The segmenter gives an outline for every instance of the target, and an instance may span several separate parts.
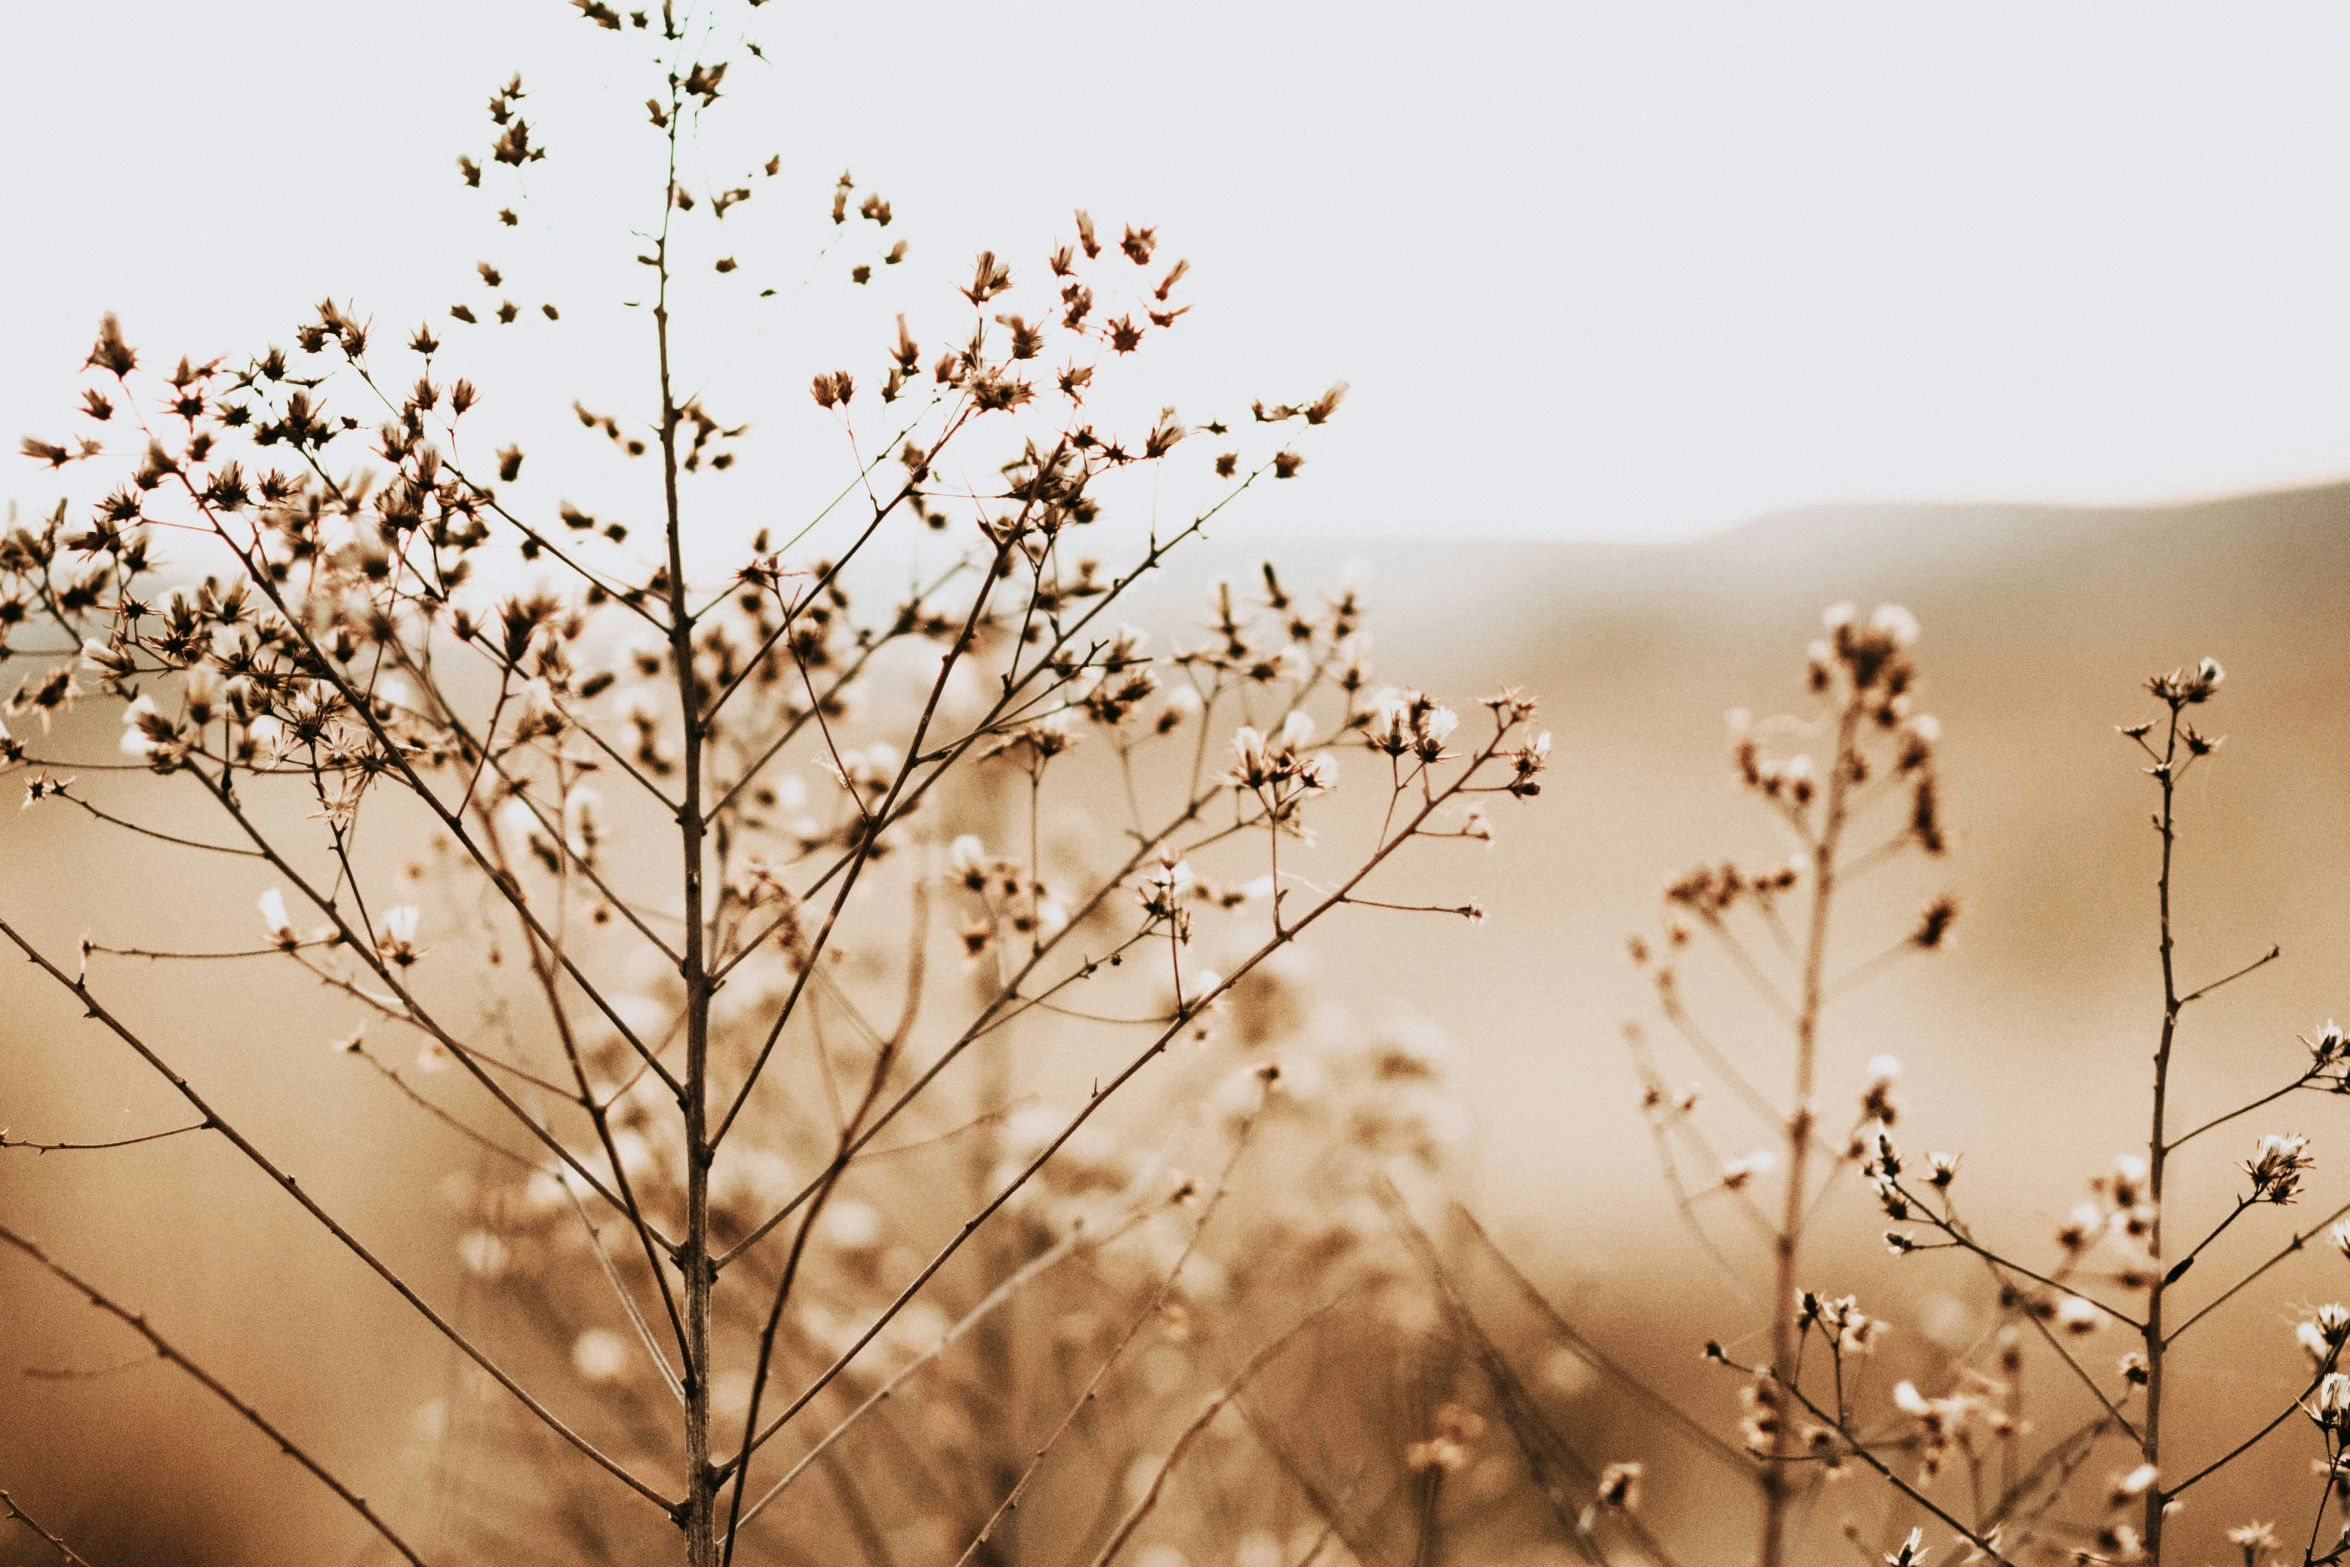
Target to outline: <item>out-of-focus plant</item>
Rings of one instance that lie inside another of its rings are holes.
[[[1960,1209],[1961,1155],[1901,1151],[1898,1060],[1874,1059],[1837,1141],[1823,1136],[1817,1099],[1820,1029],[1830,999],[1904,955],[1942,949],[1957,913],[1954,897],[1933,896],[1898,940],[1842,958],[1832,940],[1838,903],[1862,874],[1909,854],[1943,852],[1933,720],[1913,710],[1912,619],[1888,607],[1863,623],[1838,605],[1808,660],[1814,714],[1762,724],[1732,715],[1738,782],[1772,808],[1794,839],[1789,858],[1756,869],[1725,863],[1686,874],[1667,889],[1664,937],[1631,943],[1675,1038],[1737,1106],[1777,1133],[1761,1152],[1729,1158],[1703,1091],[1670,1087],[1660,1052],[1633,1030],[1647,1115],[1672,1197],[1726,1278],[1757,1304],[1760,1322],[1741,1326],[1726,1303],[1680,1325],[1707,1338],[1705,1358],[1745,1377],[1738,1449],[1721,1441],[1550,1305],[1457,1207],[1473,1255],[1497,1261],[1541,1319],[1542,1332],[1638,1403],[1659,1433],[1717,1475],[1738,1464],[1759,1494],[1753,1551],[1764,1567],[1835,1547],[1898,1567],[1947,1562],[2149,1564],[2225,1554],[2249,1567],[2318,1566],[2350,1559],[2350,1307],[2267,1296],[2306,1356],[2306,1374],[2275,1390],[2275,1415],[2203,1452],[2180,1455],[2179,1419],[2208,1401],[2177,1381],[2176,1358],[2187,1335],[2263,1299],[2254,1287],[2318,1239],[2350,1256],[2350,1203],[2270,1241],[2215,1279],[2212,1268],[2267,1210],[2298,1203],[2315,1160],[2299,1130],[2266,1131],[2228,1165],[2233,1186],[2209,1223],[2165,1243],[2184,1150],[2299,1093],[2350,1093],[2350,1042],[2331,1020],[2309,1032],[2290,1071],[2237,1107],[2182,1125],[2173,1096],[2182,1022],[2199,1002],[2277,961],[2277,947],[2199,984],[2181,981],[2174,931],[2180,781],[2221,746],[2195,722],[2226,678],[2216,659],[2149,678],[2156,716],[2120,727],[2156,788],[2155,946],[2161,991],[2146,1142],[2091,1178],[2041,1261],[1995,1239]],[[1827,1263],[1805,1247],[1841,1170],[1859,1176],[1895,1227],[1882,1233],[1896,1268],[1918,1268],[1936,1251],[1983,1292],[1992,1326],[1968,1344],[1944,1347],[1918,1375],[1870,1385],[1868,1367],[1891,1323],[1862,1309],[1858,1293],[1817,1287]],[[1712,944],[1791,1038],[1792,1093],[1774,1100],[1753,1076],[1751,1041],[1700,1025],[1683,973],[1700,944]],[[2313,1440],[2310,1482],[2250,1521],[2211,1518],[2201,1539],[2177,1533],[2183,1498],[2287,1432]],[[1870,1477],[1891,1496],[1880,1541],[1847,1516],[1842,1547],[1823,1546],[1817,1503]],[[1670,1541],[1601,1532],[1587,1537],[1587,1560],[1671,1562]],[[2106,1331],[2126,1332],[2134,1345],[2102,1366],[2087,1351]],[[1454,1293],[1455,1322],[1479,1337],[1478,1310]],[[1417,1244],[1431,1276],[1456,1277],[1422,1235]],[[1767,1343],[1763,1359],[1734,1346]]]
[[[2296,1560],[2308,1567],[2350,1556],[2350,1485],[2343,1454],[2350,1423],[2350,1377],[2338,1369],[2350,1332],[2350,1309],[2269,1299],[2287,1317],[2307,1358],[2306,1380],[2278,1391],[2278,1414],[2217,1451],[2183,1456],[2175,1434],[2184,1391],[2174,1376],[2182,1338],[2259,1299],[2250,1288],[2321,1235],[2350,1254],[2350,1203],[2213,1275],[2230,1239],[2252,1228],[2259,1210],[2296,1204],[2315,1156],[2301,1132],[2267,1132],[2230,1165],[2233,1189],[2213,1224],[2183,1236],[2165,1223],[2179,1203],[2178,1158],[2191,1143],[2300,1092],[2350,1093],[2350,1046],[2331,1020],[2303,1037],[2306,1053],[2275,1087],[2230,1110],[2181,1127],[2173,1097],[2182,1022],[2196,1003],[2277,960],[2278,947],[2198,985],[2181,981],[2174,932],[2179,783],[2220,746],[2193,718],[2218,696],[2225,671],[2210,658],[2148,679],[2157,716],[2120,727],[2156,788],[2155,930],[2162,1006],[2151,1064],[2149,1129],[2142,1150],[2119,1155],[2056,1229],[2052,1256],[2037,1268],[1972,1225],[1956,1206],[1959,1158],[1937,1152],[1917,1166],[1898,1149],[1888,1123],[1875,1129],[1867,1168],[1887,1216],[1897,1223],[1885,1240],[1902,1257],[1949,1250],[1986,1272],[2008,1321],[1984,1365],[1959,1365],[1933,1397],[1905,1382],[1895,1389],[1896,1433],[1921,1455],[1914,1473],[1883,1469],[1894,1486],[1987,1554],[2003,1558],[2056,1553],[2076,1562],[2155,1562],[2221,1547],[2251,1567]],[[2271,1496],[2269,1519],[2219,1527],[2192,1547],[2165,1535],[2188,1494],[2286,1431],[2314,1436],[2313,1481],[2300,1494]],[[2025,1330],[2046,1344],[2092,1404],[2078,1423],[2029,1441],[2018,1394]],[[2110,1370],[2093,1368],[2069,1345],[2110,1327],[2137,1341]],[[1986,1437],[2001,1450],[1998,1484],[1986,1492],[1979,1474]],[[1978,1471],[1970,1503],[1941,1475]],[[1858,1444],[1850,1418],[1841,1418],[1833,1441]]]
[[[1881,606],[1864,622],[1848,603],[1827,611],[1824,635],[1809,647],[1803,679],[1813,710],[1757,724],[1744,710],[1730,715],[1737,784],[1776,817],[1788,842],[1782,857],[1752,868],[1727,860],[1691,871],[1668,887],[1661,945],[1635,938],[1631,957],[1651,975],[1662,1017],[1697,1062],[1771,1138],[1754,1153],[1729,1155],[1719,1132],[1697,1115],[1701,1092],[1672,1087],[1641,1031],[1631,1032],[1663,1175],[1686,1219],[1733,1279],[1743,1274],[1713,1209],[1733,1209],[1765,1242],[1768,1281],[1760,1291],[1770,1355],[1746,1390],[1742,1435],[1762,1498],[1756,1560],[1767,1567],[1788,1561],[1802,1498],[1833,1466],[1787,1402],[1803,1381],[1805,1347],[1820,1333],[1845,1353],[1866,1355],[1879,1325],[1846,1299],[1825,1301],[1804,1288],[1805,1235],[1839,1171],[1866,1158],[1869,1126],[1892,1121],[1898,1062],[1880,1057],[1849,1127],[1824,1130],[1818,1103],[1822,1028],[1834,997],[1904,956],[1940,949],[1958,912],[1954,897],[1933,896],[1907,930],[1856,955],[1836,922],[1841,900],[1858,880],[1909,855],[1941,856],[1946,849],[1936,765],[1937,723],[1917,707],[1916,620],[1900,606]],[[1730,962],[1787,1037],[1785,1092],[1774,1092],[1751,1050],[1721,1043],[1691,1008],[1680,980],[1686,952],[1701,939]]]
[[[219,896],[261,909],[249,951],[43,950],[2,910],[0,934],[189,1103],[194,1122],[148,1135],[225,1139],[473,1363],[501,1433],[464,1477],[489,1497],[470,1545],[522,1556],[551,1535],[585,1558],[643,1560],[663,1527],[687,1564],[894,1555],[912,1526],[972,1558],[998,1559],[1013,1510],[1083,1436],[1087,1484],[1055,1532],[1108,1560],[1179,1519],[1230,1532],[1233,1510],[1188,1499],[1183,1463],[1263,1470],[1263,1459],[1190,1454],[1233,1407],[1308,1503],[1307,1537],[1345,1535],[1373,1499],[1325,1482],[1250,1393],[1300,1343],[1387,1320],[1356,1311],[1370,1169],[1434,1156],[1431,1061],[1397,1036],[1284,1022],[1273,962],[1323,917],[1350,906],[1476,918],[1378,897],[1377,875],[1408,843],[1489,838],[1482,802],[1538,794],[1549,743],[1515,690],[1470,711],[1373,684],[1353,593],[1311,603],[1266,568],[1260,595],[1219,588],[1204,639],[1159,655],[1117,613],[1140,581],[1247,489],[1300,473],[1289,431],[1326,423],[1344,390],[1189,427],[1169,408],[1126,430],[1100,414],[1138,351],[1186,313],[1153,229],[1076,227],[1036,271],[981,254],[932,354],[903,315],[871,367],[825,368],[809,391],[839,421],[846,465],[838,501],[716,566],[702,498],[744,480],[741,416],[696,396],[741,276],[721,225],[781,164],[707,181],[701,127],[739,80],[752,17],[575,3],[647,79],[659,221],[642,239],[647,377],[634,415],[577,408],[588,438],[654,470],[657,520],[634,528],[569,500],[524,501],[520,445],[477,434],[485,396],[453,366],[466,332],[563,329],[552,304],[528,322],[505,266],[478,268],[489,294],[390,347],[357,306],[322,304],[284,349],[160,371],[110,318],[90,355],[86,437],[24,444],[60,476],[107,474],[0,541],[0,632],[20,668],[0,763],[26,771],[25,800],[218,862]],[[352,1017],[340,1047],[477,1147],[459,1254],[506,1309],[490,1328],[464,1326],[323,1205],[107,1001],[106,963],[198,957],[299,965]],[[81,1282],[75,1258],[0,1227],[0,1240],[91,1295],[288,1451],[408,1561],[427,1558],[395,1502],[370,1503],[148,1320]],[[491,141],[458,162],[502,227],[521,226],[528,171],[550,151],[517,77],[491,96]],[[1107,563],[1082,542],[1153,473],[1189,463],[1221,494]],[[904,260],[889,202],[841,178],[830,217],[874,253],[851,283]],[[121,703],[122,760],[76,755],[53,721],[91,694]],[[1278,1170],[1281,1197],[1208,1227],[1244,1154]],[[152,825],[158,794],[199,796],[216,826],[197,836]],[[1358,820],[1324,814],[1342,759],[1373,800]],[[1283,1559],[1282,1514],[1266,1502],[1245,1535]],[[1105,1385],[1128,1394],[1114,1430],[1092,1412]],[[1132,1351],[1142,1385],[1107,1382]]]

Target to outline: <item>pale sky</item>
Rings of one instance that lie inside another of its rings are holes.
[[[906,273],[943,291],[983,243],[1029,258],[1066,232],[1071,206],[1151,221],[1196,270],[1174,379],[1187,395],[1293,395],[1345,377],[1355,393],[1278,524],[1303,535],[1442,533],[1648,539],[1700,534],[1782,506],[1866,499],[2157,501],[2350,473],[2350,11],[2337,4],[1665,4],[892,4],[777,1],[757,14],[774,68],[737,67],[729,106],[784,148],[811,209],[841,165],[891,196],[915,249]],[[497,80],[556,46],[542,78],[611,58],[558,0],[76,0],[0,5],[0,433],[58,435],[96,318],[117,308],[149,350],[239,351],[270,340],[329,289],[401,325],[443,311],[483,241],[451,170]],[[9,454],[0,496],[40,505],[51,487],[34,465]]]

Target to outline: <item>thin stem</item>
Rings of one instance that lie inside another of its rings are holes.
[[[2350,1215],[2350,1203],[2346,1203],[2310,1229],[2296,1234],[2280,1249],[2224,1292],[2168,1332],[2166,1344],[2173,1343],[2203,1318],[2223,1305],[2271,1269],[2301,1250],[2307,1242]]]
[[[122,1306],[49,1256],[36,1242],[0,1224],[0,1241],[12,1246],[69,1287],[84,1295],[91,1305],[119,1319],[148,1341],[158,1355],[181,1369],[270,1440],[329,1489],[413,1567],[428,1567],[423,1558],[362,1498],[260,1412],[165,1339],[142,1315]]]
[[[21,1507],[9,1492],[0,1489],[0,1507],[4,1507],[9,1518],[19,1522],[49,1545],[62,1559],[73,1567],[92,1567],[89,1563],[69,1546],[63,1539],[49,1531]]]
[[[2161,843],[2158,880],[2159,952],[2164,1008],[2153,1066],[2153,1087],[2148,1149],[2148,1197],[2153,1213],[2148,1239],[2148,1255],[2160,1260],[2168,1145],[2166,1113],[2172,1051],[2182,1002],[2176,989],[2172,913],[2172,873],[2176,834],[2174,813],[2181,714],[2177,700],[2171,702],[2163,757],[2152,770],[2162,793],[2156,824]],[[2167,1281],[2158,1273],[2150,1287],[2146,1319],[2141,1330],[2147,1367],[2146,1406],[2142,1430],[2141,1457],[2161,1474],[2160,1443],[2166,1340],[2162,1324]],[[2168,1491],[2159,1478],[2145,1492],[2141,1537],[2149,1560],[2160,1561]]]
[[[666,1510],[672,1506],[661,1494],[581,1436],[524,1389],[518,1382],[429,1304],[408,1283],[346,1229],[231,1124],[220,1117],[195,1089],[138,1036],[95,1000],[85,985],[65,975],[7,922],[0,919],[0,933],[84,1005],[87,1015],[110,1030],[161,1076],[216,1130],[435,1328],[559,1436],[635,1492]]]
[[[1787,1162],[1782,1221],[1774,1242],[1776,1268],[1772,1314],[1772,1366],[1779,1381],[1792,1389],[1797,1372],[1798,1329],[1795,1317],[1804,1212],[1809,1195],[1809,1160],[1814,1134],[1813,1097],[1831,915],[1837,883],[1837,857],[1847,820],[1853,769],[1850,763],[1864,710],[1858,691],[1844,701],[1829,770],[1824,818],[1813,851],[1812,895],[1804,944],[1800,1003],[1792,1015],[1795,1044],[1794,1098],[1784,1126]],[[1779,1567],[1785,1558],[1791,1493],[1789,1461],[1800,1455],[1800,1436],[1792,1422],[1779,1421],[1773,1437],[1773,1463],[1763,1467],[1764,1526],[1758,1559],[1762,1567]]]
[[[1315,1308],[1299,1321],[1267,1341],[1208,1400],[1175,1440],[1144,1492],[1094,1558],[1091,1567],[1109,1567],[1158,1504],[1169,1476],[1220,1412],[1308,1326],[1339,1303],[1335,1299]]]
[[[2170,1143],[2170,1150],[2174,1152],[2202,1134],[2257,1110],[2306,1086],[2313,1080],[2316,1075],[2313,1071],[2240,1107],[2216,1117],[2179,1136]]]
[[[41,1153],[56,1151],[96,1151],[123,1148],[211,1129],[209,1122],[199,1122],[189,1125],[147,1134],[109,1141],[44,1143],[9,1138],[6,1128],[0,1128],[0,1148],[28,1149]]]

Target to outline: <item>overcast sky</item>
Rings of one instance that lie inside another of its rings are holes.
[[[1030,255],[1067,229],[1071,205],[1151,220],[1196,269],[1180,379],[1287,395],[1344,376],[1356,390],[1287,526],[1334,532],[1665,538],[1709,531],[1781,506],[1865,499],[2149,500],[2330,478],[2350,467],[2350,7],[2326,5],[1738,4],[924,5],[776,2],[758,14],[773,69],[739,69],[732,104],[786,146],[811,203],[841,164],[890,194],[938,285],[982,242]],[[115,307],[148,345],[219,353],[269,340],[329,288],[401,323],[440,311],[481,240],[459,224],[452,153],[480,132],[486,90],[517,64],[595,72],[602,40],[553,0],[80,0],[0,5],[0,417],[8,434],[69,432],[63,412],[97,315]],[[40,501],[39,470],[10,455],[0,496]]]

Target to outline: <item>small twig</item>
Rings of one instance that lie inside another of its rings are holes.
[[[56,1151],[97,1151],[127,1147],[210,1129],[210,1121],[199,1122],[159,1132],[104,1142],[72,1142],[44,1143],[11,1138],[6,1128],[0,1128],[0,1148],[28,1149],[41,1153]]]
[[[2273,945],[2267,952],[2247,965],[2180,998],[2178,1004],[2182,1007],[2258,970],[2281,957],[2281,946]]]
[[[21,1508],[9,1492],[0,1489],[0,1506],[4,1506],[10,1518],[19,1522],[53,1548],[64,1561],[76,1567],[90,1567],[89,1563],[58,1536],[52,1533]]]
[[[1817,1419],[1833,1427],[1846,1438],[1847,1448],[1909,1500],[1950,1528],[1997,1567],[2017,1567],[1995,1545],[1966,1526],[1896,1472],[1849,1431],[1793,1384],[1772,1379],[1768,1367],[1746,1367],[1723,1356],[1720,1363],[1751,1377],[1770,1382],[1783,1389]]]
[[[2168,1332],[2164,1341],[2166,1346],[2175,1341],[2204,1317],[2228,1301],[2272,1268],[2302,1249],[2305,1244],[2350,1214],[2350,1202],[2332,1212],[2317,1225],[2293,1236],[2291,1240],[2227,1290]]]
[[[201,1115],[338,1242],[387,1283],[408,1304],[559,1436],[645,1499],[667,1510],[672,1505],[651,1487],[566,1424],[420,1296],[404,1278],[374,1254],[254,1144],[214,1112],[193,1086],[149,1047],[144,1040],[99,1003],[88,987],[68,977],[5,920],[0,918],[0,934],[84,1005],[87,1016],[103,1025],[168,1082]]]
[[[1306,1328],[1337,1305],[1345,1297],[1335,1298],[1320,1305],[1263,1344],[1209,1399],[1172,1445],[1145,1491],[1092,1561],[1092,1567],[1108,1567],[1157,1505],[1169,1476],[1201,1435],[1234,1397]]]
[[[0,1225],[0,1241],[17,1249],[66,1285],[83,1294],[92,1305],[122,1321],[150,1343],[159,1355],[181,1369],[261,1432],[335,1494],[414,1567],[428,1567],[424,1560],[363,1499],[251,1405],[181,1352],[149,1325],[144,1315],[130,1311],[51,1258],[35,1241]]]

